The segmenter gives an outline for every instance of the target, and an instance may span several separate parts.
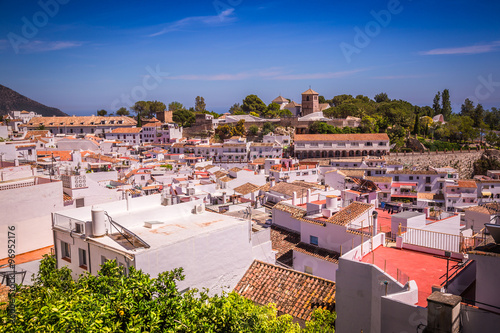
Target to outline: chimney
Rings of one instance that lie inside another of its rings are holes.
[[[225,204],[227,199],[226,192],[223,192],[223,198],[222,196],[223,204]]]
[[[307,189],[307,201],[305,202],[310,203],[311,199],[311,189]]]
[[[276,184],[275,177],[270,177],[270,187],[274,187]]]
[[[461,297],[447,293],[442,293],[438,291],[434,291],[427,299],[428,303],[427,327],[425,328],[424,333],[444,332],[457,333],[460,331],[461,322],[460,317]]]
[[[297,194],[294,190],[292,200],[292,205],[296,206],[297,202]]]
[[[372,214],[372,235],[375,236],[376,236],[378,227],[378,212],[374,210]]]

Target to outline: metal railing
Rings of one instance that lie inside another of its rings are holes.
[[[403,243],[434,249],[442,250],[457,253],[464,253],[478,246],[482,240],[482,237],[475,235],[470,237],[461,235],[457,235],[421,229],[400,226],[398,230],[398,235],[402,237]]]

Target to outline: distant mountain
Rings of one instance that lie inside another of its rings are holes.
[[[43,116],[66,116],[68,115],[56,108],[46,106],[22,95],[11,89],[0,84],[0,115],[6,115],[8,111],[20,111],[24,110],[29,111],[33,111]]]

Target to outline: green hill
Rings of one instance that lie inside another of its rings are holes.
[[[43,116],[66,116],[68,115],[56,108],[46,106],[31,99],[7,87],[0,85],[0,115],[6,115],[9,111],[24,110],[29,111],[33,111]]]

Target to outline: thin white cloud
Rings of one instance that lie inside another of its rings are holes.
[[[69,41],[54,41],[50,42],[46,41],[35,40],[28,43],[19,45],[19,50],[26,53],[48,52],[77,47],[83,45],[83,42]]]
[[[348,71],[319,73],[297,74],[289,74],[278,68],[267,69],[254,71],[248,71],[236,73],[224,73],[204,75],[181,75],[164,77],[165,79],[176,80],[210,81],[234,81],[259,78],[261,79],[276,80],[293,80],[316,79],[324,79],[344,77],[367,70],[365,69],[360,69]]]
[[[277,80],[293,80],[316,79],[328,79],[344,77],[361,72],[368,70],[366,69],[357,69],[355,70],[345,71],[333,72],[315,73],[295,74],[279,75],[271,78]]]
[[[0,42],[0,49],[3,49],[8,48],[9,44],[8,40],[4,39],[1,39]]]
[[[417,75],[395,75],[383,76],[373,77],[373,79],[382,79],[386,80],[401,79],[409,79],[424,78],[432,76],[431,74],[421,74]]]
[[[170,23],[158,32],[149,35],[149,37],[153,37],[162,35],[171,32],[176,31],[192,26],[207,26],[218,25],[235,21],[236,19],[234,15],[234,8],[230,8],[223,11],[218,15],[210,16],[197,16],[189,17]]]
[[[486,44],[466,46],[453,48],[439,48],[420,52],[421,55],[445,55],[468,54],[476,54],[487,53],[497,51],[500,45],[500,41],[495,41]]]

